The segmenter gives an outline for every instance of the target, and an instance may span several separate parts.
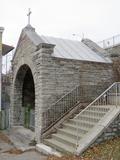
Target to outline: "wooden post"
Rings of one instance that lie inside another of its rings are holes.
[[[4,28],[2,27],[0,27],[0,112],[1,110],[1,104],[2,90],[2,34],[4,30]]]

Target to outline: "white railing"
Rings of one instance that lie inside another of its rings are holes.
[[[116,82],[114,83],[107,89],[98,97],[83,110],[75,117],[77,119],[81,114],[82,116],[82,113],[92,106],[103,106],[107,105],[106,106],[108,105],[112,107],[112,105],[116,106],[117,108],[119,104],[120,106],[120,82]],[[76,144],[76,150],[79,144],[79,124],[80,123],[76,122],[77,137]]]
[[[104,40],[97,43],[99,46],[105,49],[116,46],[116,45],[120,44],[120,35],[115,35],[117,36],[114,36],[110,38]]]

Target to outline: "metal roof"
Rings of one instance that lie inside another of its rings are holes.
[[[52,55],[52,56],[57,57],[71,59],[87,61],[102,62],[106,63],[110,63],[112,61],[108,58],[104,57],[104,54],[103,56],[97,53],[92,50],[87,46],[83,43],[79,41],[67,40],[68,39],[55,38],[51,37],[41,36],[41,37],[44,41],[46,43],[53,44],[55,45],[54,52]]]
[[[81,60],[86,61],[91,61],[98,62],[109,63],[113,62],[109,59],[111,58],[103,57],[105,56],[101,53],[97,53],[89,48],[88,46],[83,43],[79,41],[70,40],[66,39],[57,38],[44,36],[39,36],[31,26],[27,26],[25,29],[25,31],[26,33],[33,42],[35,45],[39,45],[41,43],[46,43],[55,45],[54,52],[52,55],[54,57],[64,58],[69,59]]]

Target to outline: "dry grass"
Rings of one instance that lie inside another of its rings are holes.
[[[4,141],[3,142],[8,144],[12,144],[11,140],[8,138],[8,136],[1,132],[0,133],[0,141]],[[16,154],[17,155],[18,154],[22,154],[23,152],[21,150],[14,148],[11,149],[6,151],[3,153]]]
[[[115,138],[111,140],[105,141],[105,142],[98,145],[89,149],[82,154],[82,156],[76,157],[78,156],[67,155],[69,156],[64,156],[60,158],[52,156],[48,157],[48,160],[120,160],[120,136],[119,138]]]
[[[18,155],[24,153],[24,152],[18,149],[14,148],[11,149],[4,152],[2,153],[6,153]]]
[[[87,150],[83,155],[83,157],[87,157],[91,158],[91,157],[95,159],[96,160],[120,160],[120,136],[119,138],[115,138],[110,140],[108,140],[94,147]]]
[[[9,136],[7,136],[1,132],[0,133],[0,140],[6,143],[11,144],[11,142],[9,138],[7,137]]]

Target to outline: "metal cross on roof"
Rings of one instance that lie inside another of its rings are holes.
[[[29,7],[28,11],[28,15],[27,13],[28,19],[28,24],[30,24],[30,16],[32,12],[31,11]]]

